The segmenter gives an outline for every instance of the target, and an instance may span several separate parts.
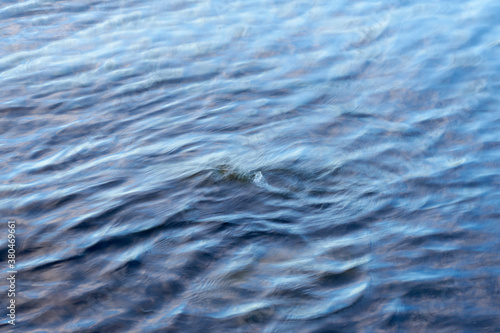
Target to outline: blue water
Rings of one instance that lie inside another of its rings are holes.
[[[500,7],[498,0],[468,1],[228,1],[132,1],[8,0],[0,3],[0,217],[5,223],[0,239],[2,277],[7,270],[7,219],[17,222],[16,331],[27,332],[496,332],[500,330]],[[3,305],[7,304],[7,282],[0,284]],[[11,329],[4,314],[1,329]]]

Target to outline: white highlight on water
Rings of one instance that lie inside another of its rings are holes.
[[[259,171],[255,174],[253,182],[258,186],[261,187],[268,187],[269,185],[263,175],[262,172]]]

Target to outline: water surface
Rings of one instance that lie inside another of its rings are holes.
[[[17,220],[17,329],[26,332],[491,332],[500,330],[500,175],[500,27],[500,4],[496,1],[268,1],[52,1],[3,1],[0,5],[0,201],[2,219]],[[2,253],[7,254],[6,230],[0,242]]]

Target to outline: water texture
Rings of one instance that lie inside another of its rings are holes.
[[[496,1],[292,1],[270,0],[244,1],[131,1],[5,1],[0,4],[0,205],[2,221],[17,220],[17,323],[14,329],[25,332],[500,332],[500,3]],[[2,271],[6,267],[7,241],[5,225],[0,242]],[[0,295],[6,295],[7,283],[0,284]],[[11,328],[4,315],[1,330]]]

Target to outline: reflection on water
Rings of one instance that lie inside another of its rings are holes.
[[[158,1],[32,1],[5,1],[0,4],[0,153],[0,207],[3,218],[18,221],[18,261],[17,328],[27,332],[374,332],[379,331],[492,332],[499,328],[499,208],[500,124],[499,100],[500,46],[498,23],[500,8],[496,1],[435,2],[375,1]],[[5,236],[0,251],[8,252]]]

